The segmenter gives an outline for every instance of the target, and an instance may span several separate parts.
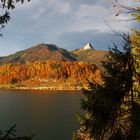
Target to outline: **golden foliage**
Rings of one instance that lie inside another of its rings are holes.
[[[75,81],[82,84],[82,83],[86,82],[86,79],[92,80],[93,79],[99,83],[100,81],[101,83],[101,74],[97,67],[91,63],[83,62],[78,62],[80,61],[74,62],[70,62],[49,60],[47,61],[38,61],[30,63],[22,64],[7,64],[0,67],[0,84],[3,85],[19,84],[24,83],[24,85],[27,85],[28,82],[28,86],[33,85],[38,85],[46,82],[50,80],[62,81],[64,82],[68,80],[71,81]]]

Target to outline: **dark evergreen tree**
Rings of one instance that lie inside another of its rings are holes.
[[[106,76],[103,76],[104,84],[101,86],[90,82],[90,88],[83,91],[83,96],[81,104],[82,109],[85,111],[85,114],[80,116],[81,127],[74,136],[74,139],[79,140],[86,140],[86,137],[90,139],[105,140],[140,140],[140,77],[140,46],[140,37],[139,28],[137,29],[133,29],[133,34],[130,35],[130,37],[125,35],[121,37],[123,37],[123,51],[118,50],[116,46],[109,51],[109,55],[107,61],[108,62],[104,62],[104,67],[106,70]],[[140,20],[140,7],[130,7],[123,5],[117,0],[114,7],[119,7],[119,12],[115,15],[118,16],[121,14],[131,14],[134,18],[129,20],[135,20],[139,22]]]
[[[135,28],[132,28],[132,32],[130,36],[132,45],[131,46],[133,54],[133,58],[135,69],[135,74],[133,76],[134,84],[133,89],[134,87],[134,94],[135,94],[137,102],[140,102],[140,101],[137,100],[140,98],[137,98],[139,96],[140,97],[140,77],[139,79],[140,75],[140,30],[139,26],[140,20],[140,5],[134,6],[136,7],[130,7],[126,5],[121,4],[121,1],[117,0],[114,0],[117,2],[114,5],[118,10],[117,14],[115,15],[118,16],[122,14],[124,14],[131,15],[132,19],[131,17],[127,22],[130,20],[130,21],[134,20],[137,25]],[[136,1],[139,3],[140,4],[140,1]]]
[[[81,102],[81,107],[84,111],[83,115],[80,114],[79,117],[81,127],[75,134],[73,139],[78,140],[84,140],[88,139],[93,140],[130,140],[136,140],[140,138],[140,111],[139,104],[134,100],[133,85],[133,76],[135,71],[131,47],[131,43],[129,35],[122,35],[123,41],[121,45],[122,49],[120,51],[114,43],[114,48],[110,49],[108,54],[107,59],[103,64],[106,73],[103,76],[104,84],[100,85],[94,82],[89,82],[89,89],[83,89],[83,96]]]

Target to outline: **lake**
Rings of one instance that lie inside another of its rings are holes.
[[[71,140],[73,132],[79,127],[79,125],[76,117],[76,113],[79,112],[80,108],[80,100],[81,92],[79,91],[52,91],[26,90],[0,90],[0,129],[5,130],[9,129],[13,124],[17,124],[16,130],[18,130],[17,134],[20,135],[29,135],[34,134],[36,135],[33,140]]]

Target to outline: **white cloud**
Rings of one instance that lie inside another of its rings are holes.
[[[42,11],[44,12],[45,10],[47,13],[48,9],[51,9],[54,14],[57,10],[58,13],[65,14],[69,13],[71,10],[71,6],[69,0],[68,2],[61,0],[46,0],[48,1],[44,0],[39,1],[41,0],[33,0],[29,2],[24,1],[26,2],[22,5],[20,4],[17,5],[17,8],[20,10],[32,10],[36,13],[34,14],[39,13],[40,13],[40,16]]]
[[[140,0],[118,0],[119,4],[124,5],[122,6],[133,7],[137,7],[139,4]]]
[[[20,2],[16,4],[16,9],[23,10],[28,10],[30,8],[36,7],[40,5],[40,1],[38,0],[32,0],[29,2],[28,2],[25,0],[24,3],[25,4],[21,4]]]
[[[35,27],[39,27],[39,29],[41,24],[42,28],[48,26],[50,29],[50,25],[55,26],[55,23],[59,25],[60,27],[60,24],[63,25],[60,29],[65,32],[70,31],[80,31],[97,29],[103,32],[108,32],[106,31],[110,29],[109,28],[104,21],[106,21],[115,30],[124,31],[128,31],[131,25],[131,22],[120,22],[121,20],[128,19],[129,17],[125,15],[121,15],[115,18],[115,13],[116,15],[117,11],[113,6],[113,0],[100,0],[93,3],[92,1],[90,5],[89,0],[87,3],[79,0],[75,1],[76,10],[73,5],[73,8],[72,5],[73,0],[44,0],[40,1],[38,0],[34,0],[29,3],[30,4],[26,3],[24,7],[28,11],[27,7],[30,7],[29,12],[30,10],[32,15],[31,17],[31,21],[34,22],[33,25]],[[132,1],[137,1],[135,0],[130,0],[128,3],[129,6],[132,5]],[[124,2],[121,4],[126,4],[126,0],[122,0],[119,2]],[[55,29],[57,33],[57,31],[56,27],[53,27],[52,30]],[[63,16],[66,15],[68,16]]]
[[[62,14],[66,14],[71,12],[71,7],[70,3],[66,2],[65,3],[59,4],[57,5],[58,11],[60,11]]]
[[[115,30],[124,31],[124,32],[129,31],[130,25],[131,27],[131,22],[119,22],[123,19],[127,19],[128,17],[125,15],[117,17],[115,15],[117,11],[111,6],[110,7],[110,2],[108,6],[109,7],[102,6],[104,5],[88,5],[84,4],[80,6],[78,10],[73,13],[74,16],[73,16],[71,20],[74,20],[73,24],[70,25],[70,31],[79,31],[90,30],[94,30],[96,29],[102,32],[110,32],[110,30],[106,22]]]
[[[79,9],[78,8],[78,12],[77,10],[75,14],[77,17],[84,18],[88,18],[86,17],[92,18],[96,18],[104,16],[101,14],[105,14],[107,12],[107,8],[106,10],[102,5],[88,5],[84,4],[82,5],[81,5]]]

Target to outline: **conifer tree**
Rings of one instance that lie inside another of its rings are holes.
[[[91,140],[140,140],[140,29],[133,29],[133,33],[129,36],[123,35],[123,41],[122,43],[123,51],[118,50],[116,45],[114,43],[114,48],[109,50],[109,54],[106,62],[103,64],[106,71],[105,77],[103,75],[104,85],[99,85],[93,82],[89,83],[89,90],[83,90],[83,97],[81,103],[81,108],[85,111],[84,115],[79,115],[81,127],[74,136],[74,140],[86,140],[86,137]],[[120,6],[124,10],[126,14],[131,14],[138,23],[140,22],[140,7],[135,8],[122,5],[116,0],[120,10]],[[116,16],[120,15],[120,13],[117,13]]]
[[[135,69],[135,72],[133,76],[133,80],[134,84],[133,85],[134,93],[136,98],[134,99],[137,100],[139,102],[140,102],[138,97],[140,96],[140,77],[139,79],[140,75],[140,27],[139,29],[140,21],[140,6],[134,7],[130,7],[126,5],[122,5],[120,1],[119,3],[119,0],[115,0],[116,2],[116,4],[114,6],[118,8],[119,9],[120,9],[116,15],[119,16],[120,14],[124,14],[124,13],[132,16],[132,18],[130,18],[130,21],[134,20],[137,26],[134,28],[132,28],[132,32],[130,36],[130,38],[132,45],[131,45],[133,57],[133,61]],[[140,5],[140,1],[136,1],[139,3]],[[128,20],[127,22],[129,22]]]
[[[131,45],[131,41],[129,36],[123,34],[122,51],[118,49],[114,43],[114,48],[110,49],[108,54],[107,59],[103,64],[106,72],[103,76],[104,85],[100,85],[94,82],[89,82],[89,88],[83,90],[83,97],[81,101],[81,108],[85,111],[83,115],[79,115],[80,124],[81,126],[75,135],[73,139],[82,140],[86,140],[86,138],[93,140],[113,140],[117,139],[121,140],[133,140],[131,139],[137,140],[140,136],[140,111],[139,104],[134,100],[133,83],[133,76],[135,71],[132,53]]]
[[[137,101],[140,102],[140,100],[137,100],[137,97],[140,97],[140,29],[135,28],[135,29],[132,30],[133,32],[131,36],[131,40],[132,44],[133,54],[135,69],[135,74],[133,78],[134,82],[134,90],[136,98]],[[139,26],[140,24],[140,7],[137,7],[136,10],[136,12],[131,15],[134,17],[135,17],[135,19],[138,23]]]

